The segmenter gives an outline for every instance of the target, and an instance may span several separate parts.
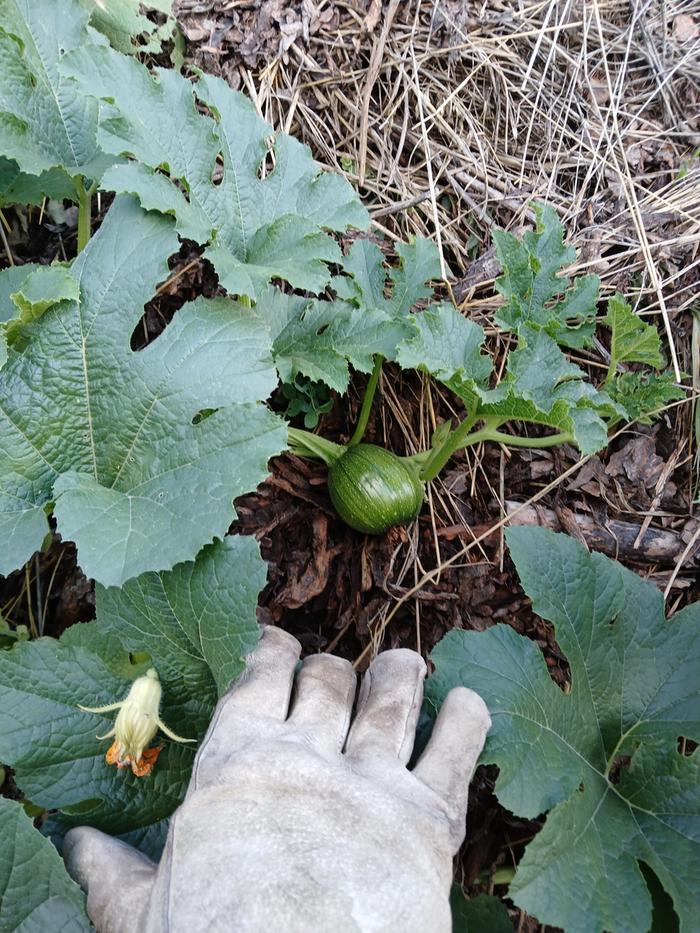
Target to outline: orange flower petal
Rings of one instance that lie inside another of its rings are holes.
[[[105,758],[107,764],[113,765],[117,765],[117,767],[123,767],[119,757],[119,746],[117,741],[114,741],[106,753]]]
[[[133,773],[138,777],[144,777],[150,774],[163,747],[159,746],[145,749],[139,761],[131,761],[131,768]]]

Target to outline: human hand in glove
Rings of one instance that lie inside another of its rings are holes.
[[[446,698],[425,751],[412,771],[406,768],[413,747],[426,667],[419,655],[405,648],[380,653],[364,676],[354,717],[355,677],[349,662],[327,654],[309,656],[295,675],[301,645],[281,629],[267,627],[245,671],[218,704],[206,736],[198,752],[185,801],[172,817],[164,853],[158,865],[123,843],[87,826],[73,829],[66,836],[64,852],[70,872],[87,892],[88,913],[100,933],[271,933],[341,933],[379,931],[402,933],[447,933],[452,928],[448,901],[453,857],[464,838],[468,785],[491,721],[481,697],[466,688],[455,688]]]

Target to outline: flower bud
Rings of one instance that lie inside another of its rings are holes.
[[[87,712],[98,713],[119,710],[113,729],[99,738],[116,737],[105,757],[108,764],[114,764],[119,768],[130,766],[133,773],[140,777],[150,773],[161,749],[147,747],[160,728],[171,739],[180,742],[190,742],[195,740],[181,737],[170,730],[159,717],[159,711],[162,691],[157,672],[152,668],[133,682],[125,700],[99,707],[78,707]]]
[[[152,667],[147,673],[134,681],[126,698],[122,703],[115,722],[115,739],[117,758],[123,761],[130,759],[137,762],[142,758],[143,752],[157,733],[159,726],[159,711],[162,691],[156,671]]]

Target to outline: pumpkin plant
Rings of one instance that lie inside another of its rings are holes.
[[[454,452],[489,441],[512,447],[545,448],[568,442],[587,455],[606,447],[610,427],[623,420],[649,419],[659,407],[684,394],[669,371],[658,374],[623,369],[624,364],[644,364],[659,369],[664,366],[657,329],[641,320],[618,293],[609,298],[607,315],[596,321],[600,282],[594,274],[570,280],[558,273],[575,259],[574,249],[563,244],[564,229],[552,208],[535,204],[536,226],[519,240],[502,229],[494,231],[494,245],[503,270],[495,285],[505,299],[494,320],[512,336],[503,378],[496,385],[491,360],[483,351],[485,332],[446,302],[410,314],[412,301],[426,296],[422,279],[438,275],[437,253],[424,241],[420,246],[425,262],[412,268],[421,286],[405,288],[409,252],[402,252],[403,270],[390,272],[394,291],[386,298],[381,252],[367,240],[354,243],[344,268],[346,276],[334,278],[332,288],[359,307],[383,310],[392,325],[406,330],[388,356],[403,368],[426,371],[454,392],[464,404],[465,414],[455,426],[445,422],[436,429],[429,449],[404,458],[362,441],[385,355],[377,352],[355,431],[345,446],[298,429],[289,429],[290,447],[295,453],[324,460],[329,466],[329,494],[339,514],[350,526],[367,533],[379,533],[416,517],[422,505],[424,484],[436,478]],[[598,388],[588,381],[585,371],[568,360],[562,348],[586,348],[592,343],[597,323],[610,330],[610,363],[604,384]]]
[[[431,652],[435,670],[426,685],[427,707],[434,716],[450,688],[467,684],[486,700],[493,723],[480,761],[499,767],[494,793],[506,809],[531,820],[548,815],[510,877],[507,897],[542,923],[574,933],[634,933],[651,929],[658,930],[695,931],[700,913],[700,759],[694,745],[700,740],[700,604],[694,603],[666,619],[662,595],[656,586],[601,554],[591,553],[574,539],[539,528],[514,527],[506,531],[506,542],[533,611],[552,625],[571,672],[566,691],[555,685],[538,645],[506,624],[497,624],[482,632],[453,630]],[[660,885],[671,898],[674,909],[664,912],[652,892]]]
[[[106,168],[117,160],[102,149],[98,141],[98,105],[94,96],[76,93],[75,81],[61,69],[64,58],[77,48],[106,45],[106,37],[123,52],[160,52],[162,40],[175,36],[169,0],[152,0],[146,5],[133,0],[113,0],[108,4],[87,0],[73,0],[59,5],[51,0],[0,0],[0,209],[5,204],[40,204],[46,199],[71,200],[78,205],[77,240],[78,252],[87,244],[91,231],[92,200]],[[141,13],[141,6],[160,10],[166,21],[160,27]]]
[[[168,818],[184,795],[196,751],[217,699],[240,672],[258,636],[255,605],[267,573],[255,540],[226,534],[236,515],[233,501],[264,479],[269,458],[288,449],[329,464],[329,492],[341,517],[362,532],[379,532],[418,515],[425,488],[456,451],[487,441],[525,448],[571,443],[585,454],[604,448],[612,423],[646,416],[683,392],[667,373],[639,373],[637,366],[663,367],[658,334],[615,295],[604,318],[597,318],[599,281],[589,274],[570,283],[560,272],[575,258],[553,210],[537,205],[537,226],[519,240],[503,230],[493,234],[503,273],[496,285],[504,300],[494,319],[511,344],[502,378],[496,379],[482,328],[447,303],[434,303],[430,282],[441,275],[435,246],[424,238],[397,245],[398,264],[388,267],[379,246],[361,235],[370,218],[348,181],[315,163],[308,148],[263,121],[250,101],[215,77],[144,67],[129,34],[137,28],[145,46],[162,38],[131,0],[121,0],[106,11],[82,0],[0,1],[0,202],[41,203],[44,197],[71,198],[79,204],[78,256],[69,262],[14,267],[0,271],[0,574],[16,571],[57,533],[76,544],[80,566],[95,582],[96,620],[69,628],[60,639],[3,637],[0,655],[0,761],[11,766],[26,803],[0,806],[0,823],[16,845],[0,853],[0,927],[10,929],[56,916],[66,929],[88,929],[81,895],[27,815],[52,811],[41,827],[58,845],[67,826],[89,823],[158,856]],[[452,391],[465,410],[459,422],[438,425],[429,449],[404,457],[363,441],[384,362],[430,374]],[[147,304],[161,288],[182,238],[197,242],[219,278],[219,295],[187,302],[146,349],[131,351],[131,338]],[[303,387],[313,415],[326,403],[318,384],[343,395],[353,370],[370,376],[356,428],[346,445],[291,426],[266,404],[278,385]],[[597,325],[610,329],[610,366],[602,386],[594,386],[564,352],[590,346]],[[115,723],[108,709],[145,698],[150,716],[149,735],[135,735],[125,714]],[[91,235],[91,196],[99,189],[116,195],[97,232]],[[164,722],[168,730],[145,762],[145,745]],[[114,729],[117,746],[106,759],[102,736]],[[344,252],[334,233],[354,240]],[[566,790],[575,787],[569,761]],[[538,895],[527,905],[538,914]]]

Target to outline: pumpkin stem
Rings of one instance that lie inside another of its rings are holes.
[[[314,459],[320,459],[330,466],[344,454],[347,448],[343,445],[336,444],[321,436],[303,430],[290,427],[288,431],[288,447],[291,452],[297,455]]]

